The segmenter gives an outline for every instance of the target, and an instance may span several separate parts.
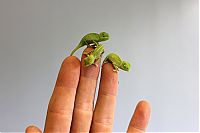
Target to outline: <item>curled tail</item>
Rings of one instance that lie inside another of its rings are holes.
[[[73,50],[70,55],[71,56],[81,47],[83,46],[80,44],[76,46]]]

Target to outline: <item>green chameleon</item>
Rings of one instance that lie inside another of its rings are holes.
[[[87,56],[84,60],[84,62],[85,66],[89,66],[94,64],[94,65],[98,67],[98,66],[95,61],[96,60],[97,60],[101,57],[104,52],[104,45],[100,44],[98,44],[96,48],[89,52],[88,53],[84,52],[84,54],[88,55]]]
[[[119,71],[119,68],[125,71],[129,71],[131,67],[130,63],[126,61],[123,61],[118,55],[114,53],[111,53],[107,55],[103,62],[103,63],[107,63],[108,62],[112,63],[113,67],[115,68],[112,70],[116,72]]]
[[[98,41],[99,42],[105,41],[109,39],[109,34],[105,32],[100,32],[99,34],[97,33],[90,33],[86,35],[82,38],[80,42],[71,53],[70,55],[72,56],[78,49],[86,45],[89,46],[93,46],[89,44],[93,44],[94,42],[94,46],[92,47],[96,47],[98,45]]]

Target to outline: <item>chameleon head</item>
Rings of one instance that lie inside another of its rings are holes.
[[[103,41],[105,41],[109,39],[109,34],[105,32],[100,32],[99,36],[100,34],[100,39]]]
[[[126,61],[123,61],[122,64],[122,69],[126,71],[129,71],[131,67],[130,63]]]
[[[84,60],[84,64],[85,66],[89,66],[93,64],[94,64],[95,58],[93,55],[91,55],[87,56]]]

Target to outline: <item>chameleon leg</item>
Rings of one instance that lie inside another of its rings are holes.
[[[113,70],[114,72],[118,72],[119,70],[119,69],[114,63],[113,65],[114,69]]]
[[[99,44],[99,43],[93,40],[94,44],[95,42],[95,46],[96,48]]]
[[[91,47],[90,46],[84,38],[84,41],[87,46],[87,47]]]
[[[100,59],[101,58],[97,58],[93,64],[97,67],[98,67],[98,63],[97,63]]]
[[[102,59],[102,55],[103,55],[105,51],[103,49],[103,51],[100,56]]]
[[[98,67],[98,64],[94,63],[95,67]]]

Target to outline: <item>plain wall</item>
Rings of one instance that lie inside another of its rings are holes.
[[[105,31],[111,34],[110,40],[104,43],[106,50],[104,56],[109,52],[116,52],[124,59],[130,61],[132,68],[129,73],[120,71],[119,76],[119,90],[118,94],[114,125],[114,131],[126,131],[130,119],[137,102],[142,99],[148,100],[152,107],[152,113],[150,122],[147,131],[198,131],[198,120],[199,116],[198,111],[198,19],[198,0],[101,0],[97,1],[93,0],[76,1],[64,0],[0,0],[0,131],[23,131],[28,124],[36,124],[43,129],[47,107],[57,76],[61,62],[70,52],[80,40],[82,36],[90,32],[98,32]],[[76,53],[79,58],[83,48]]]

